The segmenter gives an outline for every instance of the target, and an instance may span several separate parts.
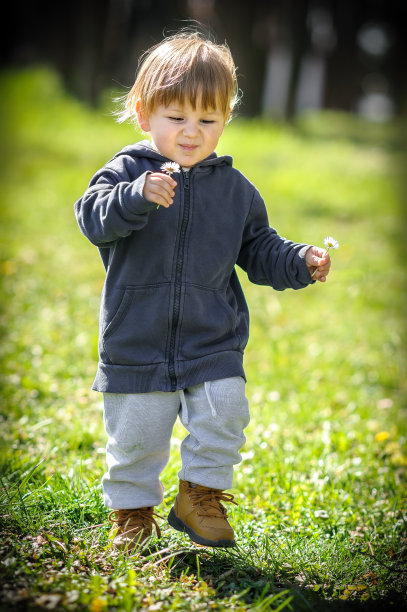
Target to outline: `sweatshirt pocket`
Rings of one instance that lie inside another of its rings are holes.
[[[216,352],[239,349],[240,343],[240,338],[237,332],[237,325],[238,317],[235,309],[227,300],[225,295],[220,291],[194,286],[188,286],[185,291],[182,319],[180,331],[180,344],[179,351],[181,359],[193,359]]]
[[[112,317],[106,324],[102,333],[101,350],[101,356],[102,360],[112,364],[123,365],[145,365],[164,361],[168,329],[169,290],[167,285],[140,287],[128,287],[124,290],[118,306]]]

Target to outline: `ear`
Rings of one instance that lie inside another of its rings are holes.
[[[137,120],[140,127],[144,132],[149,132],[150,130],[150,124],[143,108],[140,100],[139,98],[136,102],[136,108]]]

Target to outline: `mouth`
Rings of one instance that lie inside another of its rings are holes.
[[[198,145],[180,144],[181,149],[188,152],[193,151],[198,147]]]

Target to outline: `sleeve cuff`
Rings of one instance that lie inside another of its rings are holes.
[[[150,171],[146,171],[128,186],[128,194],[127,192],[123,204],[129,216],[137,215],[150,212],[156,208],[157,204],[149,201],[144,198],[143,193],[146,178],[147,174],[151,173]]]
[[[305,260],[306,254],[309,249],[312,245],[307,244],[300,249],[298,253],[299,261],[299,265],[298,280],[305,284],[314,284],[316,281],[312,278]]]

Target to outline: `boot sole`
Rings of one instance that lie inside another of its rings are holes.
[[[188,535],[192,541],[203,546],[216,547],[220,547],[224,548],[233,547],[236,545],[235,540],[220,539],[216,541],[210,540],[199,535],[190,527],[181,520],[175,513],[174,508],[172,508],[168,516],[167,520],[170,525],[175,529]]]

